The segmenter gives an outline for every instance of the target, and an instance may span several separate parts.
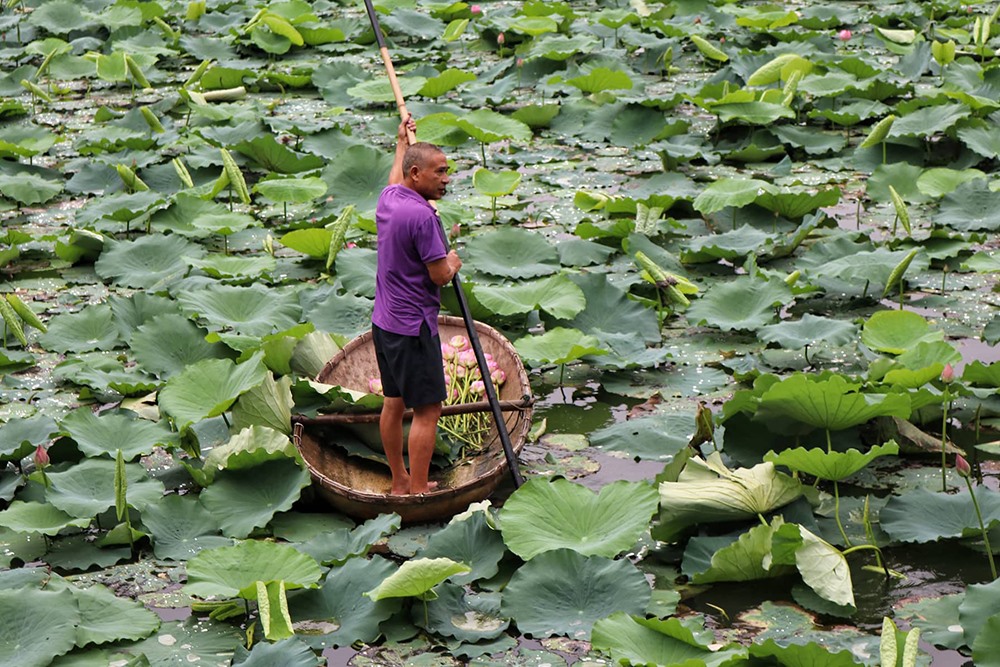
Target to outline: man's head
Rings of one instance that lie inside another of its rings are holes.
[[[440,199],[446,194],[446,187],[450,180],[446,156],[438,147],[426,142],[418,142],[408,147],[403,159],[402,167],[404,179],[403,184],[415,191],[429,201]]]

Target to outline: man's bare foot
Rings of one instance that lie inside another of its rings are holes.
[[[410,494],[418,494],[427,493],[434,490],[438,488],[439,483],[435,481],[429,481],[426,488],[423,490],[416,490],[411,485]]]
[[[392,485],[390,495],[408,495],[410,492],[410,480],[408,476],[407,478],[398,481],[394,479]]]

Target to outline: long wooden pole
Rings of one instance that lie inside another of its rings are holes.
[[[500,403],[491,379],[491,375],[469,307],[464,293],[459,275],[455,273],[452,283],[466,328],[471,346],[475,354],[485,389],[486,397],[490,405],[494,420],[512,478],[516,488],[523,484],[523,480],[506,425]],[[376,12],[370,0],[365,0],[366,8],[392,89],[401,120],[405,121],[410,118],[381,29]],[[408,143],[412,145],[416,140],[415,135],[409,129],[407,133]]]

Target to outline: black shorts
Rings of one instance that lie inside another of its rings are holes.
[[[431,335],[428,325],[422,324],[418,336],[399,335],[372,325],[373,339],[384,395],[388,397],[402,397],[406,407],[410,408],[442,402],[447,398],[440,341],[439,335]]]

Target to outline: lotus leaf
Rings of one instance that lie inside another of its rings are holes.
[[[93,350],[112,350],[120,345],[121,341],[111,308],[104,304],[86,306],[77,313],[65,313],[54,316],[48,323],[48,332],[39,336],[39,342],[50,350],[60,352],[85,352]]]
[[[798,220],[820,208],[834,206],[840,201],[841,193],[839,188],[834,187],[820,190],[813,192],[796,188],[767,191],[762,194],[753,202],[757,205],[785,218],[792,220]]]
[[[964,232],[983,230],[994,231],[1000,228],[1000,215],[997,208],[1000,203],[1000,192],[994,192],[986,179],[977,179],[961,184],[951,193],[943,197],[938,211],[933,219],[933,223]]]
[[[696,524],[746,519],[762,515],[790,503],[804,492],[799,481],[776,471],[772,463],[762,463],[748,469],[742,468],[731,471],[724,467],[716,452],[706,460],[691,457],[676,482],[662,482],[659,487],[661,512],[659,525],[655,529],[657,539],[671,539],[688,527]]]
[[[254,467],[266,462],[293,459],[297,457],[297,451],[286,434],[263,425],[255,423],[240,430],[225,444],[214,447],[205,458],[205,468],[224,470],[241,470]],[[286,382],[290,381],[288,377],[282,379]]]
[[[892,539],[904,542],[926,543],[946,538],[975,537],[980,535],[978,518],[968,493],[960,493],[953,495],[933,492],[919,488],[908,492],[905,496],[893,496],[879,514],[879,522],[882,528]],[[1000,494],[985,487],[978,486],[976,492],[985,525],[991,527],[1000,521]]]
[[[322,176],[329,187],[329,191],[337,194],[337,199],[344,205],[354,204],[360,212],[375,208],[378,196],[388,181],[388,175],[392,162],[392,157],[383,151],[363,146],[351,146],[342,152],[336,161],[332,161],[322,172]]]
[[[188,366],[183,372],[171,378],[159,395],[158,402],[161,410],[171,417],[179,430],[205,418],[221,415],[245,392],[264,381],[267,371],[258,355],[238,365],[226,359],[207,359]]]
[[[210,486],[201,493],[200,500],[205,509],[215,515],[220,522],[223,534],[233,537],[245,538],[256,528],[266,525],[275,513],[289,510],[300,497],[301,490],[310,484],[309,473],[295,461],[286,459],[273,461],[250,468],[228,469],[219,472]]]
[[[965,104],[953,104],[951,105],[929,106],[896,118],[889,133],[890,137],[912,136],[929,137],[937,133],[949,130],[958,122],[971,115],[971,110]]]
[[[137,361],[144,370],[154,373],[165,379],[176,376],[189,366],[206,359],[224,359],[231,356],[231,351],[222,344],[206,342],[205,338],[207,331],[180,314],[166,314],[157,316],[138,328],[131,341],[131,350]]]
[[[992,125],[972,125],[959,128],[956,132],[957,136],[972,150],[986,158],[991,159],[1000,155],[1000,129]]]
[[[404,562],[397,571],[385,578],[379,585],[365,593],[371,600],[376,601],[388,598],[415,597],[428,600],[434,599],[433,588],[453,575],[466,573],[472,570],[469,566],[446,558],[416,558]]]
[[[823,341],[836,346],[847,345],[856,339],[858,328],[852,323],[806,313],[798,321],[786,321],[758,329],[757,335],[760,340],[770,343],[776,343],[786,349],[800,349]]]
[[[520,172],[512,170],[493,172],[484,168],[478,168],[473,175],[473,185],[478,192],[489,197],[501,197],[512,193],[520,184],[522,176]]]
[[[475,236],[468,240],[465,250],[469,257],[468,261],[480,271],[501,277],[518,279],[535,277],[553,274],[559,269],[558,256],[554,247],[539,233],[519,228],[505,227],[486,235]]]
[[[206,667],[220,665],[220,659],[228,662],[231,654],[244,643],[243,633],[238,629],[223,623],[206,622],[192,617],[182,622],[163,623],[156,634],[137,643],[118,648],[113,655],[115,659],[142,660],[142,656],[151,664],[168,664],[177,658],[178,646],[184,647],[184,660],[190,665],[202,665]]]
[[[767,182],[753,179],[734,179],[724,178],[715,182],[698,195],[694,202],[694,208],[704,215],[709,215],[729,207],[739,208],[754,202],[761,195],[771,187]]]
[[[537,479],[529,481],[507,500],[500,514],[501,526],[505,542],[511,550],[525,560],[529,560],[546,551],[564,548],[572,549],[586,556],[593,555],[613,557],[633,546],[645,530],[657,506],[657,493],[648,483],[616,482],[604,487],[596,494],[582,486],[563,479]]]
[[[587,335],[576,329],[558,327],[537,336],[526,336],[515,340],[515,347],[520,355],[526,359],[540,362],[560,365],[577,361],[586,356],[592,356],[606,354],[608,352],[600,347],[600,343],[595,337]]]
[[[500,594],[468,594],[462,586],[447,582],[438,587],[438,596],[427,604],[427,619],[425,624],[423,610],[416,607],[411,608],[415,625],[422,626],[437,635],[455,638],[465,642],[475,642],[488,639],[493,639],[504,633],[510,623],[509,619],[500,617]]]
[[[917,313],[903,310],[877,311],[862,326],[861,341],[873,350],[899,355],[911,349],[921,342],[929,342],[941,340],[944,335],[942,331],[933,329],[928,321]]]
[[[470,72],[454,68],[448,68],[443,71],[437,76],[428,79],[418,93],[424,97],[437,98],[457,88],[463,84],[477,79],[476,75]]]
[[[82,619],[72,594],[69,590],[51,591],[28,589],[24,590],[0,590],[0,663],[25,667],[46,667],[57,657],[70,651],[76,643],[76,626]]]
[[[733,648],[715,650],[704,644],[677,618],[662,619],[650,619],[637,615],[631,615],[624,612],[617,612],[596,622],[591,633],[591,643],[595,649],[610,654],[615,664],[674,665],[703,664],[707,667],[716,667],[727,664],[745,652],[745,649]]]
[[[569,79],[565,82],[586,93],[591,94],[609,90],[631,90],[634,84],[631,78],[626,72],[619,70],[614,70],[604,67],[598,67],[593,69],[586,74]]]
[[[523,633],[538,638],[563,635],[576,639],[583,639],[589,636],[594,623],[616,612],[639,615],[643,613],[650,598],[650,588],[642,573],[627,560],[612,560],[597,556],[585,556],[568,548],[541,553],[516,571],[504,591],[501,613],[514,619],[518,629]]]
[[[936,198],[949,194],[955,190],[958,186],[970,181],[987,178],[986,174],[978,169],[973,168],[960,170],[948,168],[935,168],[924,171],[917,180],[917,186],[920,191],[928,196]]]
[[[1000,613],[996,613],[988,618],[974,642],[971,643],[973,661],[982,667],[995,667],[1000,666]]]
[[[88,457],[110,456],[120,450],[127,461],[150,453],[158,446],[172,447],[179,444],[179,437],[162,424],[140,419],[135,414],[128,411],[113,411],[94,414],[88,406],[73,411],[61,420],[61,428],[74,440],[81,451]]]
[[[877,395],[867,395],[856,391],[857,387],[848,383],[842,376],[834,375],[821,380],[805,374],[795,374],[770,386],[761,396],[756,415],[758,421],[780,420],[791,418],[814,427],[833,431],[845,429],[862,424],[879,416],[910,417],[910,401],[906,396],[897,394]]]
[[[213,515],[204,511],[204,507],[193,496],[167,495],[157,502],[145,508],[142,513],[142,524],[151,535],[154,553],[158,559],[181,561],[186,561],[202,550],[232,545],[232,539],[221,536],[219,523]]]
[[[317,259],[324,259],[328,256],[332,234],[331,230],[324,228],[308,228],[291,231],[278,239],[282,245]]]
[[[37,174],[24,172],[15,174],[0,174],[0,194],[21,204],[29,205],[42,204],[48,202],[62,191],[63,187],[61,182],[49,180]]]
[[[320,659],[300,638],[286,638],[275,642],[259,642],[249,651],[240,647],[237,651],[232,664],[244,667],[315,667],[320,664]]]
[[[124,396],[129,396],[147,393],[156,389],[160,384],[155,379],[138,371],[133,367],[127,369],[121,359],[108,356],[102,353],[89,353],[70,358],[60,363],[53,371],[53,377],[83,386],[89,386],[101,392],[116,392]]]
[[[737,229],[702,237],[693,241],[682,254],[683,260],[688,263],[711,262],[716,262],[720,259],[734,260],[752,255],[756,256],[764,253],[774,244],[775,240],[773,235],[745,224]]]
[[[303,178],[283,178],[260,181],[253,186],[253,190],[276,202],[293,203],[304,203],[312,201],[325,195],[327,191],[327,184],[319,177],[305,177]]]
[[[284,582],[287,589],[314,587],[321,577],[321,570],[315,560],[288,545],[267,542],[247,541],[234,546],[203,550],[186,564],[188,579],[184,592],[199,597],[241,597],[247,599],[255,599],[257,594],[256,582]]]
[[[47,473],[51,486],[47,489],[46,498],[51,505],[71,515],[82,518],[93,517],[117,505],[116,482],[116,462],[108,459],[88,458],[62,472]],[[149,479],[145,468],[138,464],[129,464],[124,466],[127,485],[127,504],[140,510],[159,501],[164,493],[164,485],[160,480]]]
[[[234,149],[249,158],[263,169],[282,174],[296,173],[318,169],[323,167],[325,163],[322,159],[315,155],[297,153],[281,143],[271,134],[264,134],[235,144]],[[314,184],[305,187],[316,188]],[[285,201],[280,198],[275,201]],[[263,192],[266,196],[271,197],[267,193]]]
[[[138,328],[146,324],[159,315],[179,315],[180,311],[175,300],[166,297],[148,294],[143,292],[137,292],[126,298],[115,296],[109,298],[109,303],[123,340],[131,344],[133,335]]]
[[[773,639],[769,639],[763,642],[753,644],[748,648],[751,659],[758,658],[765,660],[772,658],[782,665],[804,667],[811,665],[827,667],[853,667],[857,665],[856,657],[848,650],[842,650],[835,653],[830,649],[816,642],[786,644],[777,642]]]
[[[697,584],[724,581],[754,581],[783,575],[787,572],[778,564],[771,566],[771,541],[776,528],[771,525],[758,525],[743,534],[736,540],[714,552],[705,570],[691,573],[692,582]],[[685,552],[685,564],[689,560]]]
[[[808,449],[800,447],[794,449],[784,450],[777,454],[773,451],[768,452],[763,459],[797,472],[802,472],[824,480],[839,481],[847,478],[864,468],[874,459],[882,456],[898,454],[899,447],[893,440],[881,445],[876,445],[866,452],[850,449],[845,452],[829,451],[818,449]]]
[[[456,118],[455,123],[459,128],[473,138],[482,143],[491,143],[507,139],[522,141],[530,141],[532,134],[530,128],[525,124],[515,119],[485,108],[481,108]]]
[[[571,274],[571,279],[582,289],[587,300],[587,307],[569,322],[569,325],[597,338],[611,346],[611,341],[623,339],[633,345],[653,343],[658,343],[662,340],[658,327],[656,313],[629,299],[624,290],[612,284],[604,274]]]
[[[963,629],[965,644],[972,647],[990,626],[989,619],[1000,613],[1000,584],[997,580],[983,584],[973,584],[968,587],[965,593],[965,597],[958,607],[960,625]]]
[[[157,630],[160,625],[159,617],[140,603],[135,601],[118,597],[103,585],[95,585],[89,588],[72,591],[80,613],[80,624],[77,629],[76,645],[99,644],[123,640],[137,640],[148,636]]]
[[[262,285],[256,284],[248,287],[240,287],[221,285],[212,285],[203,289],[180,294],[178,300],[183,308],[190,314],[204,319],[208,324],[209,329],[215,331],[232,329],[244,335],[259,336],[287,329],[297,324],[301,311],[297,304],[279,291],[268,289]]]
[[[529,313],[534,310],[543,310],[560,319],[570,319],[582,311],[587,303],[584,294],[579,287],[562,274],[512,285],[477,285],[473,287],[473,292],[478,302],[493,313],[505,316]]]
[[[788,564],[794,563],[803,579],[804,583],[814,590],[822,598],[838,605],[855,608],[855,602],[850,568],[844,555],[837,549],[800,525],[792,523],[784,523],[776,528],[772,543],[775,563]],[[795,554],[792,558],[786,556],[790,552]]]
[[[375,543],[397,531],[400,526],[400,515],[393,514],[382,514],[358,526],[352,530],[346,527],[339,527],[314,536],[299,546],[300,550],[311,555],[323,565],[341,565],[353,558],[366,555]]]
[[[26,502],[15,499],[7,508],[0,513],[0,527],[8,528],[19,533],[38,533],[49,536],[54,536],[66,527],[75,527],[84,528],[90,524],[91,518],[77,518],[58,509],[53,504],[38,502]]]
[[[49,441],[60,430],[55,421],[49,416],[40,414],[29,418],[12,418],[4,424],[0,432],[0,461],[19,461],[33,451],[36,447]]]
[[[686,311],[687,320],[693,324],[709,324],[725,331],[738,330],[755,330],[768,324],[776,318],[775,307],[789,304],[793,299],[791,289],[784,281],[779,279],[764,280],[743,276],[731,282],[718,284],[711,288]]]
[[[498,573],[501,560],[507,551],[501,534],[490,526],[484,512],[475,512],[467,519],[454,521],[429,537],[426,547],[418,552],[419,557],[432,558],[454,556],[472,568],[468,573],[455,575],[450,579],[458,584],[466,584],[474,581],[491,578]]]
[[[394,598],[374,600],[364,594],[379,583],[389,578],[396,569],[396,564],[383,558],[377,557],[370,560],[355,558],[347,560],[343,566],[331,569],[319,589],[293,593],[289,598],[290,610],[299,630],[311,629],[303,637],[313,648],[322,648],[348,646],[358,641],[373,642],[381,633],[378,625],[390,618],[401,606],[401,600]]]
[[[650,415],[619,422],[593,432],[590,436],[590,445],[605,451],[620,452],[636,459],[669,462],[686,447],[696,429],[695,421],[692,414],[655,413]]]

